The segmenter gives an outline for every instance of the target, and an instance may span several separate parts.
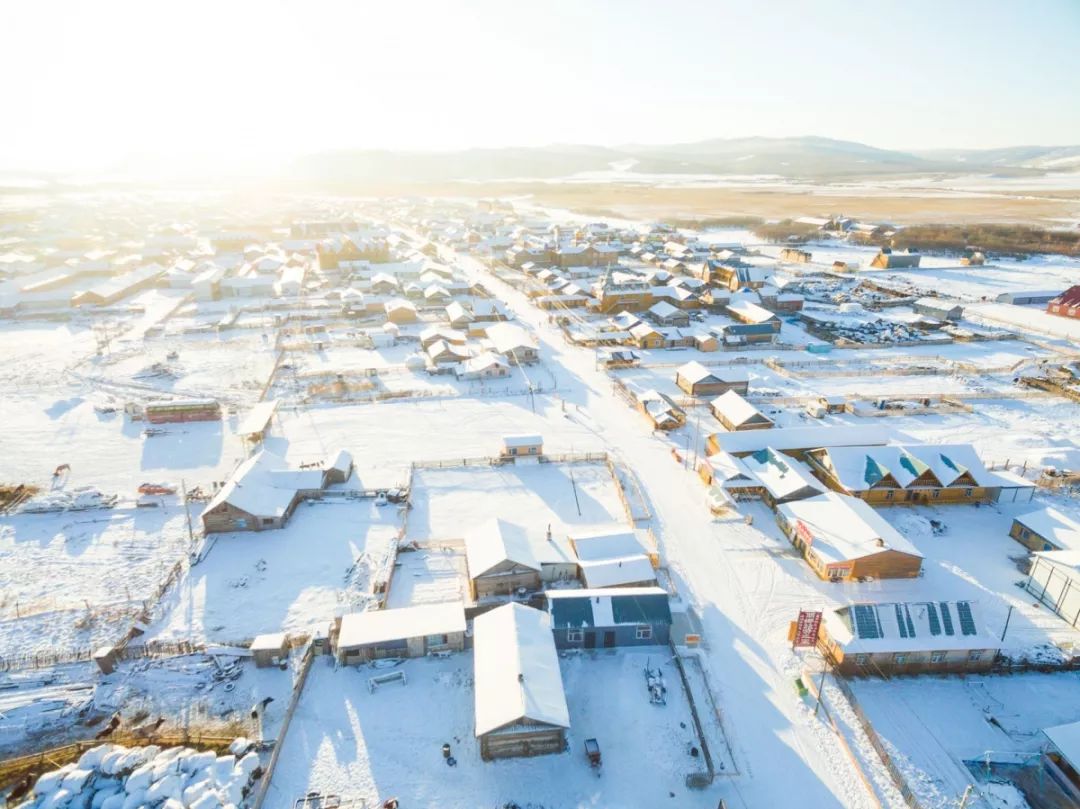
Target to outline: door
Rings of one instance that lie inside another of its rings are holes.
[[[615,645],[615,641],[616,633],[609,630],[604,632],[604,648],[613,648]]]
[[[592,649],[596,648],[596,635],[595,631],[585,631],[584,636],[584,648],[588,649]]]

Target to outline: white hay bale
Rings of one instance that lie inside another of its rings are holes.
[[[77,765],[78,769],[92,769],[99,768],[104,756],[112,752],[116,747],[111,744],[103,744],[85,751],[78,760]]]
[[[219,756],[215,761],[213,770],[215,782],[219,785],[224,785],[230,782],[232,777],[232,771],[235,765],[236,760],[234,755]]]
[[[147,791],[146,796],[149,802],[156,803],[171,798],[179,801],[182,796],[182,785],[179,776],[175,774],[168,774],[160,780],[153,783]]]
[[[75,768],[75,764],[68,764],[57,770],[41,775],[33,788],[34,795],[41,796],[49,795],[60,789],[63,780],[67,773]]]
[[[105,802],[111,798],[123,794],[119,784],[114,782],[106,782],[103,786],[99,787],[94,793],[90,805],[92,809],[101,809]],[[119,800],[122,804],[123,797]]]
[[[41,809],[61,809],[68,806],[74,796],[72,792],[64,788],[61,788],[53,791],[41,799],[38,805]]]
[[[191,809],[220,809],[222,804],[219,796],[214,791],[206,791],[195,801],[189,805]]]
[[[181,771],[188,773],[195,773],[208,767],[214,764],[216,757],[215,753],[211,751],[197,752],[193,751],[192,755],[188,756],[181,761]]]
[[[121,809],[137,809],[146,803],[146,789],[138,789],[134,791],[127,791],[125,799],[121,805]]]
[[[253,745],[252,741],[244,737],[238,737],[229,745],[229,752],[236,756],[241,756],[247,752]]]
[[[253,772],[260,766],[260,762],[258,754],[253,751],[247,754],[236,764],[235,769],[245,783],[249,780]]]
[[[101,804],[100,809],[122,809],[127,795],[123,792],[118,792],[105,799]]]
[[[153,781],[153,766],[149,763],[144,763],[131,772],[125,783],[125,790],[129,795],[138,792],[145,792],[149,787]]]

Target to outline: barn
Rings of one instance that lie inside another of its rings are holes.
[[[571,648],[587,649],[650,645],[668,645],[672,620],[668,593],[658,586],[614,589],[553,590],[545,593],[556,647],[560,649]]]
[[[320,496],[324,482],[324,473],[320,470],[290,470],[282,458],[266,450],[261,450],[240,464],[226,483],[214,494],[201,516],[205,533],[252,530],[256,531],[283,527],[301,499]]]
[[[475,732],[483,760],[561,753],[566,747],[566,732],[571,726],[550,618],[547,613],[514,603],[501,606],[474,619],[474,662]]]

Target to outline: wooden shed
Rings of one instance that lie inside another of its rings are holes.
[[[516,603],[502,606],[478,616],[474,621],[475,734],[479,742],[483,760],[560,753],[566,748],[566,731],[571,727],[556,647],[548,614]]]
[[[249,648],[256,666],[262,668],[277,666],[287,659],[289,652],[288,638],[285,632],[258,635],[253,640]]]
[[[768,429],[773,428],[773,421],[760,412],[755,406],[734,390],[730,390],[715,399],[710,404],[710,409],[716,419],[729,431]]]

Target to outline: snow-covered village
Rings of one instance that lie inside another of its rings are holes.
[[[504,201],[286,199],[247,210],[145,195],[61,200],[27,209],[4,241],[3,513],[0,517],[0,770],[12,806],[211,807],[430,806],[778,806],[796,789],[811,806],[1074,806],[1079,728],[1080,466],[1076,436],[1080,321],[1048,311],[1080,274],[1076,258],[1006,259],[897,254],[857,244],[862,223],[823,221],[797,251],[738,229],[703,230],[571,216]],[[91,206],[108,206],[96,225],[69,228]]]
[[[341,2],[282,0],[38,0],[6,5],[0,30],[4,123],[0,128],[0,809],[1080,809],[1080,6],[1075,1],[619,0]]]

